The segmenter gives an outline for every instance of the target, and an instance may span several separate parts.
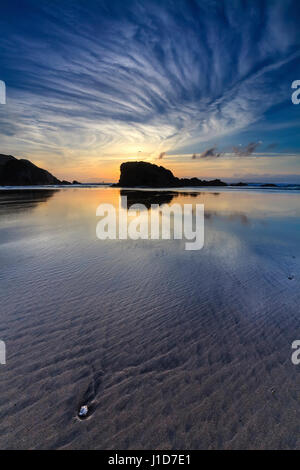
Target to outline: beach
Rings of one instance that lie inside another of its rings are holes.
[[[300,419],[300,367],[291,362],[291,343],[300,337],[300,244],[300,191],[218,188],[163,191],[156,190],[155,203],[205,204],[205,240],[203,249],[191,252],[184,250],[184,240],[99,240],[96,236],[96,208],[101,203],[118,204],[121,190],[106,187],[0,191],[0,317],[0,340],[6,341],[7,365],[0,365],[0,449],[300,449],[299,425]],[[89,416],[83,420],[78,419],[78,412],[83,403],[89,406]]]

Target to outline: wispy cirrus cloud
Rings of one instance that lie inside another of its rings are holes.
[[[174,152],[187,143],[199,149],[199,144],[224,136],[234,135],[262,118],[267,111],[284,101],[288,93],[286,77],[294,73],[300,42],[298,25],[299,9],[296,2],[228,2],[198,1],[188,2],[174,1],[117,2],[98,1],[90,5],[68,1],[51,3],[28,1],[26,20],[12,16],[8,6],[1,20],[1,39],[0,66],[7,84],[7,107],[1,109],[0,119],[1,149],[14,149],[18,152],[37,152],[76,159],[80,153],[95,157],[100,154],[133,153],[143,150],[148,156]],[[221,156],[215,147],[209,146],[199,156],[203,158]],[[236,148],[232,154],[253,153],[256,148]]]

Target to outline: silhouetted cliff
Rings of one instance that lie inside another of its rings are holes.
[[[120,178],[118,183],[113,186],[120,187],[175,187],[208,186],[226,186],[228,185],[218,179],[210,181],[201,180],[197,178],[186,179],[188,178],[180,179],[174,176],[172,172],[164,167],[146,162],[127,162],[120,165]]]
[[[0,185],[10,186],[33,185],[45,185],[60,184],[61,182],[50,173],[47,171],[36,166],[28,160],[22,159],[19,160],[12,156],[0,154]]]

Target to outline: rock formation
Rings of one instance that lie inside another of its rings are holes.
[[[130,162],[122,163],[120,167],[120,178],[118,183],[113,186],[118,187],[180,187],[203,186],[226,186],[228,185],[218,179],[210,181],[201,180],[197,178],[186,179],[188,178],[180,179],[174,176],[172,172],[164,167],[149,163],[140,161],[141,162]]]
[[[47,171],[36,166],[28,160],[22,159],[19,160],[12,156],[0,154],[0,185],[11,186],[36,185],[54,185],[62,183],[50,173]]]

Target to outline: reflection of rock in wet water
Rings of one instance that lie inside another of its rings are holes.
[[[23,211],[32,209],[40,203],[45,202],[55,194],[57,190],[38,189],[26,190],[17,189],[15,190],[0,190],[0,213],[7,213],[21,210]]]
[[[193,191],[195,192],[180,192],[176,193],[176,197],[182,196],[187,197],[197,197],[201,195],[202,194],[204,193]]]
[[[169,204],[174,198],[183,197],[187,197],[198,198],[203,195],[208,193],[196,191],[179,191],[181,192],[173,191],[149,191],[140,189],[138,190],[126,190],[122,189],[124,190],[120,190],[120,196],[127,196],[127,207],[121,207],[129,209],[132,205],[137,203],[145,205],[147,209],[150,209],[151,204],[159,204],[157,205]],[[210,194],[213,196],[217,196],[221,193],[215,192]]]
[[[178,194],[170,192],[147,191],[137,190],[121,190],[120,193],[121,196],[127,196],[127,207],[123,207],[124,203],[122,199],[122,207],[128,209],[134,204],[142,204],[148,209],[150,209],[152,204],[159,204],[157,205],[169,204],[172,200]]]

